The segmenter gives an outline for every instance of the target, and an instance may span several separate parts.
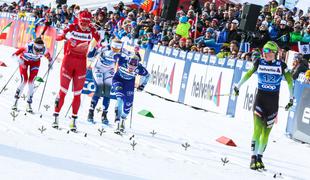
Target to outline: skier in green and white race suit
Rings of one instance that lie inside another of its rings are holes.
[[[258,169],[264,169],[265,167],[262,161],[263,153],[264,152],[268,142],[268,138],[278,113],[279,101],[279,92],[282,78],[283,74],[288,84],[290,96],[289,102],[286,107],[288,110],[293,104],[293,81],[291,73],[288,70],[286,63],[282,61],[275,59],[278,51],[278,47],[276,43],[272,41],[268,41],[263,48],[263,57],[255,61],[252,68],[246,72],[244,76],[236,86],[234,86],[234,91],[236,95],[238,95],[240,86],[250,78],[254,72],[257,72],[258,78],[258,90],[256,95],[253,109],[254,121],[254,132],[252,138],[251,148],[252,152],[250,168],[255,170]]]

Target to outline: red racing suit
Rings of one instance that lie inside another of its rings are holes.
[[[13,52],[13,56],[18,56],[20,65],[19,64],[19,69],[21,77],[21,82],[18,88],[18,96],[22,93],[25,86],[28,82],[28,93],[27,95],[29,103],[33,102],[32,101],[31,99],[33,95],[34,85],[34,80],[38,73],[40,65],[40,61],[43,56],[45,56],[51,63],[51,58],[50,54],[46,48],[45,49],[42,53],[36,53],[33,48],[34,44],[35,43],[31,42],[27,44],[26,45],[26,46],[19,49],[14,53]],[[30,72],[28,76],[28,66]]]
[[[63,34],[57,37],[56,40],[60,40],[67,39],[66,44],[64,49],[65,53],[62,63],[60,73],[60,90],[55,102],[55,107],[54,111],[56,115],[58,115],[63,105],[65,97],[69,87],[70,83],[72,79],[74,97],[72,103],[72,116],[76,118],[79,109],[80,103],[80,97],[84,84],[86,76],[86,57],[88,49],[89,44],[93,37],[98,43],[101,37],[94,27],[90,26],[86,31],[82,31],[78,24],[71,24],[66,28],[64,29]]]

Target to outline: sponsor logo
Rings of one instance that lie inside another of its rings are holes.
[[[254,93],[249,92],[249,86],[247,86],[246,94],[244,99],[243,108],[244,109],[248,111],[252,111],[253,110],[254,102],[254,98],[257,92],[257,88],[256,88]]]
[[[310,108],[309,107],[305,107],[303,114],[302,121],[303,123],[310,124]]]
[[[158,65],[155,67],[156,65],[153,64],[150,72],[151,76],[149,83],[153,84],[154,85],[163,88],[165,88],[171,95],[173,91],[173,86],[175,67],[175,62],[173,66],[173,67],[169,75],[168,70],[168,68],[166,67],[163,69],[162,70],[160,65]]]
[[[267,89],[274,90],[277,88],[275,87],[277,86],[268,84],[264,84],[263,83],[262,88]]]
[[[95,92],[96,87],[94,82],[90,80],[86,80],[84,84],[84,85],[83,89],[82,94],[89,94],[93,92]]]
[[[214,82],[212,76],[208,81],[206,77],[207,73],[203,76],[201,76],[197,78],[196,74],[194,75],[191,93],[191,96],[202,99],[211,100],[212,100],[213,97],[213,101],[218,107],[220,104],[220,96],[217,95],[220,95],[221,83],[222,72],[221,72],[218,80],[217,83]],[[216,83],[216,87],[215,85]]]
[[[73,31],[72,33],[71,31],[71,35],[75,38],[74,39],[86,41],[90,41],[92,38],[91,34],[89,33],[81,33]]]
[[[269,66],[259,65],[257,73],[258,71],[258,73],[262,73],[277,74],[282,74],[282,71],[280,67],[278,66]]]

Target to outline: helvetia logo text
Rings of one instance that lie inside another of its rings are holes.
[[[205,76],[200,76],[200,77],[195,74],[193,80],[191,94],[193,97],[202,99],[211,100],[213,99],[214,103],[218,106],[220,105],[220,95],[219,97],[221,90],[221,82],[222,72],[221,72],[217,82],[216,84],[216,81],[213,81],[213,78],[207,79],[206,73]]]
[[[175,68],[175,64],[174,64],[172,69],[170,73],[169,70],[167,67],[162,68],[160,67],[162,66],[153,64],[151,70],[151,76],[150,83],[154,85],[159,87],[164,88],[171,94],[172,94],[173,90],[173,85]]]

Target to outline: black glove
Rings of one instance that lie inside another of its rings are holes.
[[[143,91],[143,90],[145,86],[144,85],[140,85],[137,87],[137,91]]]
[[[290,108],[291,106],[292,108],[294,99],[292,98],[290,98],[289,103],[285,106],[285,110],[288,111]]]
[[[235,85],[233,89],[236,97],[237,96],[239,95],[239,88],[236,86]]]

